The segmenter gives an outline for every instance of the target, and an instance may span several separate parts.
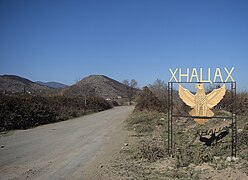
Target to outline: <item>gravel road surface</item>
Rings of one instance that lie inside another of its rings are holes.
[[[101,153],[101,150],[106,149],[105,145],[113,138],[114,138],[113,133],[123,122],[133,110],[133,107],[123,106],[97,113],[57,123],[45,125],[32,129],[11,131],[5,134],[3,133],[0,134],[0,179],[42,179],[85,179],[82,177],[75,177],[83,168],[92,161],[93,161],[97,154]]]

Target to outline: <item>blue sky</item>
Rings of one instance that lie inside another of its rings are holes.
[[[244,0],[193,0],[113,0],[90,0],[86,1],[60,0],[0,0],[0,74],[16,74],[35,81],[56,81],[71,85],[78,79],[93,74],[103,74],[120,81],[135,78],[141,86],[151,83],[157,78],[167,81],[171,78],[168,68],[198,68],[235,67],[233,75],[238,84],[239,89],[248,89],[248,1]]]

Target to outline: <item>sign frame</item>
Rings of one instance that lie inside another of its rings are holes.
[[[168,117],[168,147],[167,147],[169,157],[173,157],[175,148],[173,140],[174,133],[173,132],[173,119],[182,117],[187,118],[193,118],[210,119],[214,118],[219,119],[227,119],[231,120],[231,157],[236,157],[237,155],[237,127],[236,106],[236,98],[237,94],[236,81],[226,82],[211,82],[213,83],[207,82],[184,82],[186,81],[178,82],[170,82],[172,81],[168,82],[168,90],[167,88],[168,94],[168,99],[167,97],[168,103],[167,107]],[[173,100],[174,84],[181,84],[179,83],[188,84],[196,84],[201,83],[214,85],[212,84],[218,84],[223,83],[232,85],[231,86],[231,91],[232,105],[231,103],[232,111],[232,116],[215,116],[215,115],[211,117],[205,116],[194,116],[186,115],[174,114],[173,111]]]

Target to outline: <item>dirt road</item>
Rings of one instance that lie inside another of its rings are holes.
[[[13,131],[0,135],[0,179],[84,179],[84,177],[79,177],[86,166],[92,162],[103,151],[107,149],[106,146],[112,143],[108,142],[113,140],[117,142],[116,138],[118,138],[118,127],[122,125],[124,120],[126,119],[133,109],[133,107],[118,107],[113,109],[62,122],[41,126],[33,129]]]

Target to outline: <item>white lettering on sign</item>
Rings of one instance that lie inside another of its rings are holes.
[[[210,76],[211,72],[210,68],[208,68],[208,74],[207,78],[208,76],[207,80],[203,80],[203,68],[200,68],[200,82],[207,82],[212,83],[211,78]]]
[[[186,68],[186,71],[184,71],[180,68],[175,68],[177,69],[173,70],[170,68],[169,67],[170,74],[171,72],[171,77],[169,81],[170,82],[174,81],[177,82],[182,82],[184,78],[185,79],[187,80],[184,82],[206,82],[210,83],[219,82],[228,82],[229,80],[233,82],[235,81],[233,77],[232,76],[233,70],[234,72],[234,67],[233,67],[229,70],[225,67],[223,72],[220,68],[216,68],[214,72],[213,80],[211,80],[211,68],[208,68],[206,72],[207,72],[207,76],[205,77],[203,77],[203,68],[199,68],[199,70],[198,72],[197,68],[193,68],[190,74],[190,68]],[[225,80],[223,79],[223,75],[225,75]]]
[[[179,72],[179,82],[182,82],[182,77],[186,77],[187,79],[188,82],[189,80],[189,68],[186,69],[186,74],[184,74],[183,75],[182,70],[180,67]]]
[[[173,79],[177,82],[178,82],[176,76],[176,75],[178,68],[174,71],[173,71],[170,69],[169,69],[172,75],[170,81],[169,81],[170,83]]]

